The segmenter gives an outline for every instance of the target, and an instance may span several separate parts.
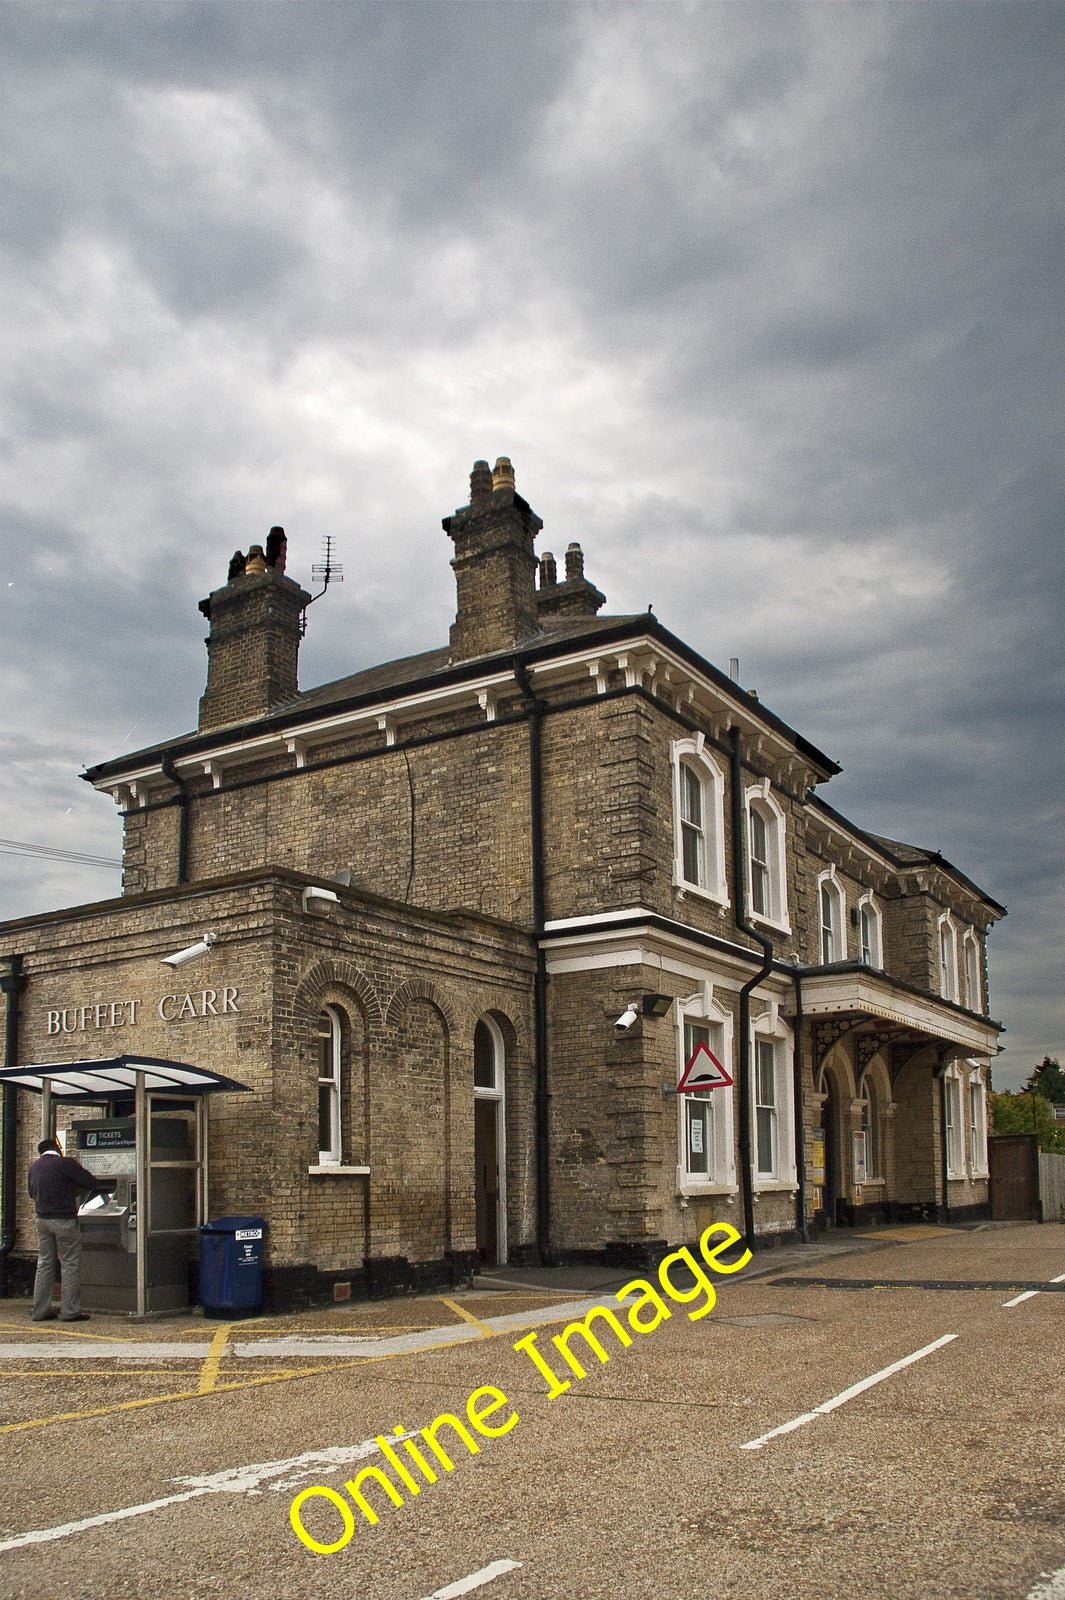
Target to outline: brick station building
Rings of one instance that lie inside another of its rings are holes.
[[[608,616],[573,544],[563,567],[533,549],[540,526],[505,461],[474,464],[469,504],[445,519],[459,596],[448,645],[300,692],[296,664],[308,593],[286,574],[283,533],[231,561],[229,580],[200,605],[209,623],[207,684],[196,730],[85,773],[124,813],[124,885],[119,899],[0,924],[10,1065],[136,1052],[195,1063],[247,1084],[252,1093],[214,1097],[210,1110],[210,1212],[265,1215],[271,1304],[305,1304],[465,1281],[479,1262],[593,1259],[640,1265],[720,1219],[763,1241],[874,1219],[987,1214],[986,1098],[998,1027],[988,1019],[985,936],[1004,910],[940,855],[863,832],[819,795],[839,767],[649,614]],[[734,1086],[678,1096],[677,1080],[700,1043],[723,1065]],[[8,1281],[29,1271],[33,1222],[19,1198]],[[38,1108],[19,1092],[18,1195],[38,1128]],[[174,972],[160,958],[210,933],[207,953]]]

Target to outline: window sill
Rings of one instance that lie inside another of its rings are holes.
[[[756,1199],[763,1194],[786,1193],[797,1194],[798,1186],[796,1179],[792,1178],[755,1183],[753,1192]]]
[[[678,1189],[678,1199],[685,1200],[703,1197],[707,1198],[725,1196],[731,1198],[738,1194],[738,1186],[734,1183],[719,1183],[712,1180],[702,1183],[697,1183],[689,1179],[681,1183]]]
[[[673,883],[673,887],[676,894],[681,899],[692,896],[716,906],[722,913],[730,908],[731,903],[724,888],[715,889],[675,878]]]
[[[792,930],[788,921],[781,921],[752,911],[747,914],[751,923],[771,928],[790,936]]]
[[[320,1176],[338,1176],[369,1175],[371,1167],[358,1165],[346,1165],[338,1163],[324,1163],[326,1164],[309,1165],[308,1170],[309,1175]]]

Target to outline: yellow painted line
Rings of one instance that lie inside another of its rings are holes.
[[[440,1353],[449,1347],[432,1344],[407,1350],[277,1373],[262,1374],[250,1378],[217,1384],[210,1391],[192,1390],[122,1402],[78,1412],[60,1413],[40,1418],[0,1425],[0,1435],[65,1422],[81,1420],[178,1401],[207,1399],[227,1392],[279,1382],[292,1381],[311,1376],[357,1368],[427,1352]],[[487,1329],[487,1337],[499,1337],[522,1331],[522,1325],[511,1326],[504,1330]],[[538,1320],[529,1326],[537,1328],[568,1320],[563,1316]],[[461,1308],[456,1308],[462,1316]]]
[[[213,1391],[217,1385],[219,1368],[233,1323],[229,1322],[220,1325],[212,1338],[208,1353],[201,1368],[198,1389],[199,1394]]]
[[[445,1297],[439,1297],[441,1303],[464,1321],[478,1329],[484,1337],[497,1337],[498,1331],[491,1328],[475,1315],[466,1310],[455,1301]]]
[[[48,1337],[60,1336],[77,1339],[88,1339],[98,1342],[104,1341],[109,1342],[137,1343],[142,1341],[135,1338],[112,1335],[97,1332],[91,1333],[78,1332],[55,1325],[58,1319],[50,1319],[42,1324],[24,1323],[0,1323],[0,1328],[10,1328],[34,1335]]]

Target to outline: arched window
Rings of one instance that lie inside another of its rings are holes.
[[[969,1080],[969,1160],[970,1176],[979,1177],[988,1175],[986,1088],[982,1072],[982,1064],[978,1064],[975,1070],[971,1072]]]
[[[752,1031],[751,1069],[753,1080],[754,1128],[754,1178],[756,1190],[791,1185],[795,1183],[795,1167],[791,1038],[774,1007],[757,1020]]]
[[[883,969],[882,928],[880,912],[871,895],[866,895],[859,901],[858,914],[859,937],[861,949],[860,958],[865,965],[878,969]]]
[[[474,1118],[474,1185],[477,1249],[483,1262],[494,1265],[506,1262],[507,1255],[505,1078],[506,1074],[505,1044],[501,1028],[495,1018],[486,1015],[476,1022],[473,1044]]]
[[[704,804],[702,780],[690,763],[682,762],[680,767],[681,797],[682,874],[685,881],[698,886],[706,886],[706,842],[704,828]]]
[[[956,1003],[958,998],[957,943],[955,928],[948,912],[939,920],[940,993],[945,1000]]]
[[[846,960],[845,917],[845,904],[843,891],[832,869],[818,878],[818,903],[820,934],[820,959],[822,964]]]
[[[319,1163],[323,1165],[339,1164],[342,1159],[341,1072],[341,1030],[339,1016],[330,1006],[320,1013],[318,1021],[318,1137]]]
[[[960,1072],[955,1062],[944,1074],[944,1106],[948,1178],[965,1178],[965,1159],[963,1135],[963,1114]]]
[[[747,793],[747,863],[749,902],[752,915],[788,931],[786,876],[785,871],[785,816],[771,794],[768,779]]]
[[[733,1091],[727,1087],[678,1095],[679,1145],[678,1181],[682,1194],[701,1191],[734,1192],[736,1186],[733,1123]],[[709,1000],[693,1002],[693,1010],[687,1011],[679,1003],[676,1008],[678,1027],[678,1079],[699,1045],[703,1045],[727,1068],[730,1063],[732,1044],[731,1017]]]
[[[966,932],[963,942],[964,1002],[969,1011],[982,1012],[982,991],[980,979],[981,957],[980,947],[976,934],[971,929]]]
[[[705,750],[703,736],[697,735],[689,739],[675,741],[672,747],[674,775],[675,843],[674,881],[678,888],[700,892],[721,903],[727,903],[724,868],[724,780],[721,771]]]
[[[875,1083],[867,1072],[862,1078],[859,1090],[859,1098],[861,1117],[861,1131],[864,1138],[865,1163],[867,1181],[881,1177],[881,1158],[878,1098]]]

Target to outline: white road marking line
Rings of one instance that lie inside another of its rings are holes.
[[[952,1333],[947,1334],[857,1383],[818,1406],[759,1437],[740,1446],[744,1450],[760,1449],[766,1442],[778,1436],[794,1431],[821,1416],[826,1415],[895,1373],[941,1348],[960,1336]]]
[[[1022,1293],[1002,1305],[1002,1309],[1011,1308],[1030,1298],[1037,1296],[1041,1292],[1037,1290],[1030,1290]],[[1065,1282],[1065,1273],[1048,1281],[1055,1284]]]
[[[61,1539],[93,1528],[139,1516],[202,1496],[221,1493],[246,1494],[261,1493],[260,1485],[274,1478],[282,1480],[270,1486],[276,1490],[288,1489],[305,1480],[339,1468],[376,1452],[378,1447],[374,1438],[352,1446],[332,1447],[309,1451],[299,1456],[223,1470],[203,1477],[182,1477],[172,1481],[189,1486],[184,1491],[152,1501],[99,1514],[47,1529],[29,1531],[0,1541],[0,1552]]]
[[[1065,1568],[1061,1568],[1055,1573],[1048,1575],[1047,1579],[1036,1584],[1028,1593],[1026,1600],[1065,1600]],[[1055,1279],[1054,1281],[1065,1281],[1065,1279]]]
[[[485,1338],[480,1328],[463,1322],[384,1338],[370,1334],[305,1334],[232,1341],[226,1347],[226,1358],[295,1357],[384,1357],[432,1347],[446,1347]],[[75,1360],[151,1361],[177,1359],[203,1362],[210,1354],[210,1342],[129,1342],[118,1347],[84,1337],[79,1344],[58,1343],[40,1338],[24,1343],[0,1343],[0,1361]],[[592,1297],[485,1319],[483,1325],[500,1334],[582,1315],[593,1306],[602,1305],[616,1309],[616,1295]]]
[[[426,1600],[453,1600],[483,1586],[509,1571],[521,1567],[522,1563],[511,1560],[499,1560],[468,1576],[433,1592]]]

